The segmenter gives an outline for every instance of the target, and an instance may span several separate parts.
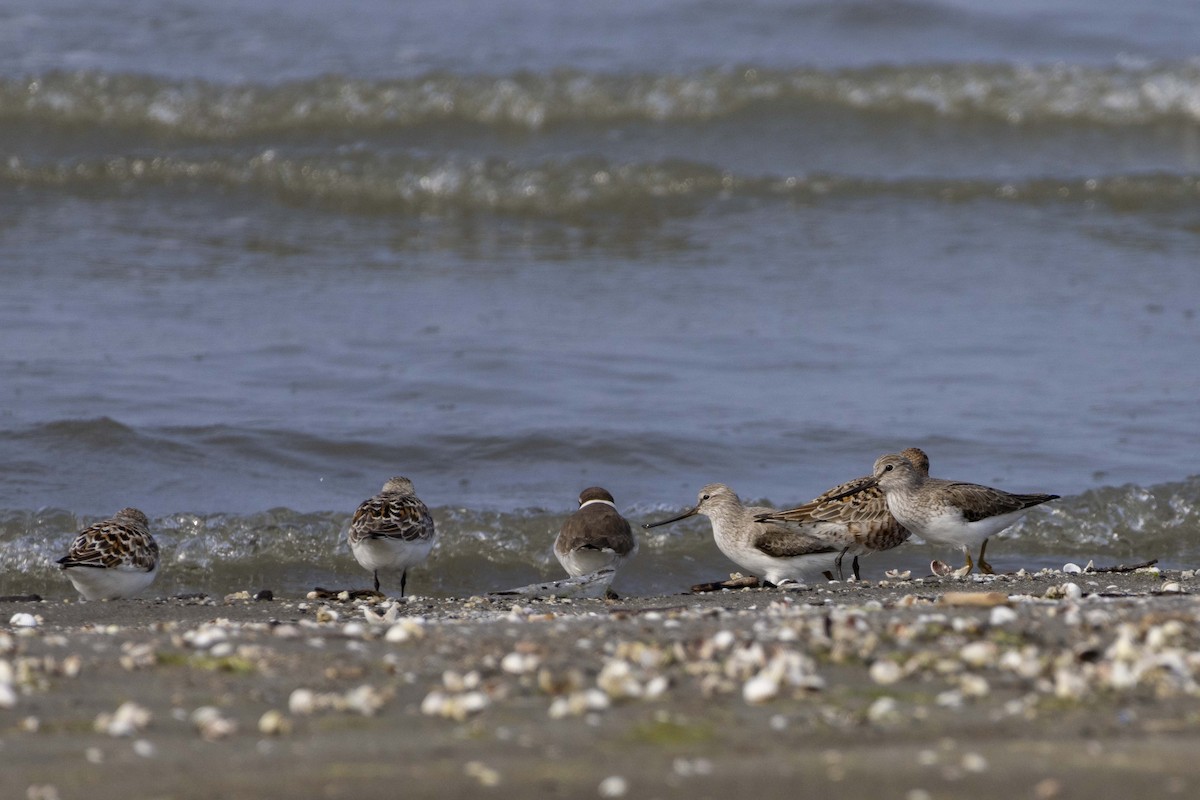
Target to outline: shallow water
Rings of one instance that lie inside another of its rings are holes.
[[[603,484],[637,520],[690,505],[700,485],[716,480],[777,506],[801,501],[869,469],[875,455],[917,444],[931,453],[933,474],[1066,497],[1012,530],[996,549],[996,567],[1158,557],[1180,566],[1195,560],[1200,329],[1200,69],[1192,40],[1200,12],[1192,3],[981,4],[627,2],[590,7],[518,1],[464,15],[441,4],[358,3],[350,14],[321,4],[256,2],[204,4],[17,2],[0,11],[0,264],[0,591],[67,592],[49,566],[81,524],[131,504],[148,511],[168,557],[161,590],[363,581],[339,537],[350,511],[392,474],[408,474],[437,515],[444,542],[420,581],[430,592],[467,593],[555,574],[548,543],[582,487]],[[652,539],[616,588],[636,593],[677,588],[728,569],[700,524]],[[885,564],[919,566],[941,552],[911,548]]]

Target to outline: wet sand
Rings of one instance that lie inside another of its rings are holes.
[[[0,603],[0,751],[5,798],[208,798],[425,796],[678,797],[791,797],[835,794],[840,798],[1055,798],[1159,795],[1190,797],[1200,791],[1200,601],[1200,581],[1190,572],[1040,573],[982,580],[924,579],[615,600],[411,599],[403,603],[275,598]]]

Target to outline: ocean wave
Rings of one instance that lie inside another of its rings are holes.
[[[1183,481],[1147,486],[1132,484],[1116,487],[1102,487],[1046,505],[1044,514],[1038,516],[1035,524],[1028,524],[1017,530],[1026,546],[1046,549],[1062,548],[1063,543],[1070,543],[1072,551],[1141,561],[1156,558],[1178,564],[1195,564],[1200,558],[1200,541],[1190,534],[1200,528],[1200,476],[1192,476]]]
[[[297,594],[317,586],[366,586],[366,574],[354,561],[344,541],[349,512],[304,513],[279,508],[251,514],[172,514],[151,520],[163,554],[162,575],[151,595],[203,590],[215,594],[242,589],[270,588]],[[1098,566],[1157,559],[1170,568],[1188,567],[1200,560],[1200,543],[1188,534],[1200,527],[1200,475],[1182,481],[1150,486],[1103,487],[1050,503],[1025,517],[1000,537],[988,553],[1001,568],[1061,566],[1065,558]],[[507,588],[556,576],[561,572],[550,551],[551,543],[567,512],[533,508],[490,512],[451,506],[432,508],[441,540],[430,562],[409,582],[417,593],[463,596]],[[0,510],[0,595],[35,592],[51,596],[70,596],[71,592],[52,562],[66,551],[75,531],[96,520],[61,509]],[[649,594],[681,591],[692,583],[719,578],[736,568],[715,549],[706,520],[697,518],[672,527],[668,532],[650,534],[639,530],[641,554],[627,570],[626,591]],[[879,572],[890,566],[921,569],[935,549],[913,544],[867,559],[871,570]],[[634,522],[666,513],[660,509],[635,508],[624,511]],[[945,547],[935,553],[945,559]]]
[[[172,514],[151,520],[151,529],[163,553],[159,579],[147,596],[199,591],[218,594],[245,589],[269,588],[295,595],[316,587],[364,588],[370,576],[355,562],[344,539],[351,514],[340,512],[303,513],[281,508],[250,514]],[[433,508],[440,541],[430,561],[409,584],[416,592],[456,596],[486,593],[560,576],[550,547],[565,515],[534,509],[494,512],[449,508]],[[60,509],[0,511],[0,596],[35,593],[47,596],[72,596],[54,561],[65,553],[76,531],[97,520]],[[681,588],[693,570],[688,568],[696,538],[665,535],[642,536],[642,551],[680,562],[682,568],[661,578],[651,573],[638,579],[638,585],[658,591]]]
[[[269,149],[251,157],[218,157],[194,160],[177,157],[129,157],[26,163],[14,157],[0,165],[0,185],[91,192],[165,188],[179,190],[243,190],[266,193],[283,201],[368,213],[404,212],[423,213],[488,212],[555,219],[598,213],[667,215],[691,215],[716,200],[783,200],[814,204],[822,201],[879,197],[923,199],[953,203],[987,199],[1028,204],[1095,202],[1125,211],[1191,208],[1200,198],[1200,175],[1164,173],[1106,175],[1090,178],[1003,180],[983,178],[875,178],[830,174],[748,176],[735,174],[711,165],[678,160],[649,163],[617,163],[601,158],[579,158],[526,165],[496,158],[418,158],[361,154],[351,157],[286,158]]]
[[[818,106],[840,106],[868,114],[906,113],[999,121],[1007,125],[1050,123],[1141,125],[1200,121],[1200,62],[1190,61],[1128,66],[953,64],[875,67],[843,70],[738,68],[705,70],[684,74],[598,74],[567,70],[497,76],[440,74],[393,80],[365,80],[333,76],[273,85],[225,84],[97,72],[56,72],[20,79],[0,79],[0,120],[64,126],[144,127],[202,138],[224,138],[284,133],[406,128],[450,121],[535,131],[555,125],[609,123],[628,119],[685,123],[733,116],[748,110],[803,114]]]

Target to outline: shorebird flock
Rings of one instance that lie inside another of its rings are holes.
[[[994,572],[985,558],[987,542],[1033,507],[1058,498],[1055,494],[1015,494],[982,485],[929,477],[929,457],[916,447],[882,456],[876,460],[871,474],[840,484],[801,506],[783,510],[745,505],[731,487],[715,482],[700,489],[695,506],[674,517],[642,525],[648,530],[701,514],[710,520],[715,545],[732,562],[770,586],[845,579],[845,557],[850,556],[852,578],[860,579],[860,557],[896,548],[915,536],[931,544],[959,548],[966,562],[958,569],[936,560],[930,566],[934,575],[965,577],[976,568],[985,573]],[[373,577],[374,592],[381,592],[380,574],[396,581],[401,598],[406,594],[408,570],[426,561],[438,537],[434,520],[407,477],[392,477],[377,494],[359,504],[345,535],[354,558]],[[131,507],[76,534],[67,556],[57,562],[84,600],[120,599],[138,594],[155,581],[160,555],[145,514]],[[578,509],[565,520],[551,546],[568,579],[512,591],[527,594],[542,592],[598,596],[606,594],[617,571],[637,554],[638,546],[631,524],[621,515],[610,492],[600,487],[589,487],[579,494]]]

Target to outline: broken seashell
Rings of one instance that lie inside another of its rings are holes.
[[[895,683],[902,679],[903,675],[903,670],[901,666],[893,661],[884,659],[875,661],[869,669],[869,675],[874,682],[880,685],[890,685]]]
[[[954,570],[949,564],[939,560],[935,560],[931,562],[930,567],[931,572],[934,576],[941,577],[949,576]]]

